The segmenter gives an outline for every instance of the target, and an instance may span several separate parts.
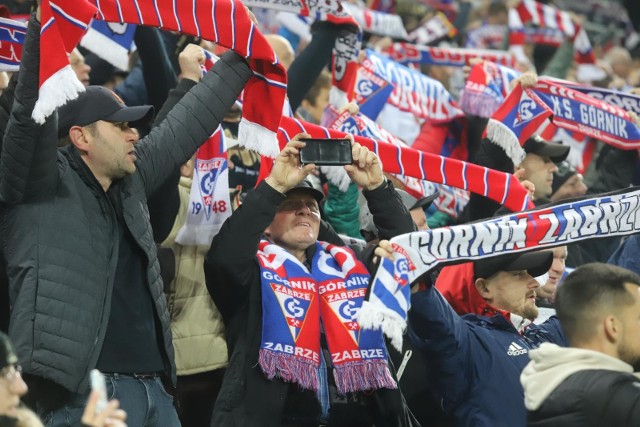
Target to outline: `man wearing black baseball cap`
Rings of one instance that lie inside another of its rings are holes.
[[[526,141],[523,147],[526,153],[524,160],[519,166],[525,170],[524,179],[531,181],[535,186],[534,200],[538,201],[548,199],[552,193],[553,174],[558,170],[557,164],[565,160],[569,154],[570,147],[555,143],[549,142],[536,135],[534,135]]]
[[[28,26],[13,109],[4,138],[0,170],[0,199],[5,207],[1,213],[6,228],[2,235],[9,281],[12,308],[9,332],[38,410],[47,414],[47,425],[80,425],[83,405],[89,393],[90,371],[95,368],[105,373],[109,396],[119,399],[131,425],[176,426],[180,424],[171,398],[164,390],[161,377],[175,384],[176,374],[171,331],[147,201],[165,181],[181,167],[211,135],[252,74],[244,58],[229,50],[197,85],[204,56],[200,48],[184,59],[197,71],[193,82],[180,82],[194,87],[176,103],[164,120],[139,142],[134,126],[151,119],[151,107],[128,107],[110,90],[92,86],[39,125],[31,117],[38,94],[40,22],[33,16]],[[68,145],[58,149],[58,136],[68,138]]]
[[[456,426],[526,426],[526,410],[524,405],[523,390],[519,380],[520,374],[529,361],[528,352],[543,342],[551,342],[561,345],[567,344],[556,317],[552,317],[540,326],[531,323],[538,315],[535,299],[539,283],[533,278],[547,272],[552,265],[553,255],[552,250],[524,253],[516,253],[481,259],[474,262],[445,267],[438,278],[435,286],[413,293],[409,315],[409,334],[415,346],[422,351],[430,372],[429,376],[435,396],[445,411],[453,416]],[[460,313],[463,306],[467,314],[461,317],[443,296],[441,291],[460,300],[454,302]]]
[[[354,341],[350,332],[359,328],[353,319],[370,279],[366,264],[374,250],[364,251],[358,255],[346,246],[332,246],[318,240],[320,225],[319,203],[324,196],[304,179],[316,166],[312,164],[301,166],[298,153],[304,145],[301,134],[294,137],[276,158],[270,176],[248,193],[242,204],[225,223],[213,240],[204,265],[207,286],[224,319],[231,353],[228,371],[234,372],[233,378],[223,383],[219,396],[237,396],[226,405],[215,405],[211,425],[263,426],[268,418],[270,424],[286,426],[343,425],[366,427],[377,425],[409,426],[410,414],[405,414],[399,389],[382,387],[380,374],[388,368],[381,335],[375,351],[379,355],[376,369],[368,356],[358,356],[358,370],[349,375],[353,386],[350,393],[340,392],[343,363],[335,339],[337,333],[357,348],[366,341],[361,335]],[[382,239],[416,230],[393,185],[384,177],[377,155],[352,141],[353,164],[344,167],[353,182],[362,187]],[[302,365],[312,368],[311,374],[318,379],[309,383]]]
[[[433,202],[439,196],[439,192],[437,191],[427,196],[418,199],[413,196],[404,190],[400,189],[395,189],[399,193],[404,205],[408,209],[411,216],[419,231],[428,230],[427,219],[425,211]]]

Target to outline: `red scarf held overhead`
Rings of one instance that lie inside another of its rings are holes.
[[[77,97],[84,89],[69,66],[68,55],[76,46],[86,31],[92,18],[108,21],[151,26],[201,37],[233,50],[247,59],[254,75],[245,86],[246,93],[239,138],[244,145],[274,158],[279,152],[275,136],[286,95],[286,72],[278,62],[272,48],[250,19],[241,0],[204,0],[192,1],[156,0],[43,0],[41,7],[42,21],[39,99],[33,112],[33,119],[40,124],[58,107]]]
[[[401,147],[360,136],[354,136],[354,140],[377,154],[383,166],[383,171],[392,174],[399,174],[470,191],[487,197],[503,205],[512,211],[518,212],[533,207],[531,200],[527,191],[512,175],[469,163],[419,151],[408,147]],[[306,122],[283,116],[278,134],[280,146],[284,147],[289,140],[299,133],[305,132],[313,138],[344,138],[347,134],[343,132],[326,128]],[[262,162],[260,172],[259,181],[267,177],[272,166],[272,162]]]

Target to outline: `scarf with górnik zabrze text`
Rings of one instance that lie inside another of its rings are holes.
[[[388,370],[387,355],[381,330],[361,330],[354,317],[362,305],[367,291],[370,275],[366,268],[349,248],[336,246],[323,242],[316,242],[316,250],[310,262],[310,269],[282,247],[264,240],[259,243],[258,259],[261,273],[262,301],[262,340],[259,356],[260,367],[270,380],[276,377],[299,384],[304,389],[318,390],[318,371],[320,367],[321,347],[320,343],[321,323],[326,336],[335,382],[339,393],[398,387]]]

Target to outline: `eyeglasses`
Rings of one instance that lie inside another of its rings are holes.
[[[7,380],[8,382],[12,382],[19,376],[21,376],[22,372],[22,367],[19,365],[10,365],[0,370],[0,378]]]
[[[313,214],[319,214],[319,208],[317,202],[314,200],[290,199],[292,200],[286,200],[279,205],[276,212],[296,211],[305,207],[309,209]]]

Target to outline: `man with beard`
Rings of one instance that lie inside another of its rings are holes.
[[[605,264],[593,263],[584,265],[572,272],[558,289],[556,303],[558,317],[571,347],[563,348],[547,343],[530,353],[531,361],[524,370],[521,379],[525,392],[525,404],[529,411],[528,426],[581,427],[610,425],[619,427],[637,425],[640,418],[640,380],[632,373],[640,368],[640,276],[626,269]]]
[[[539,284],[534,278],[548,272],[554,256],[551,251],[509,254],[468,263],[470,284],[459,291],[467,301],[467,314],[460,317],[440,293],[439,288],[431,287],[413,294],[409,316],[409,335],[415,346],[426,358],[429,382],[445,413],[452,415],[456,426],[523,426],[526,421],[526,410],[523,403],[523,391],[519,381],[520,374],[529,361],[528,352],[544,342],[566,344],[556,316],[541,325],[533,325],[532,321],[538,316],[535,297]]]

